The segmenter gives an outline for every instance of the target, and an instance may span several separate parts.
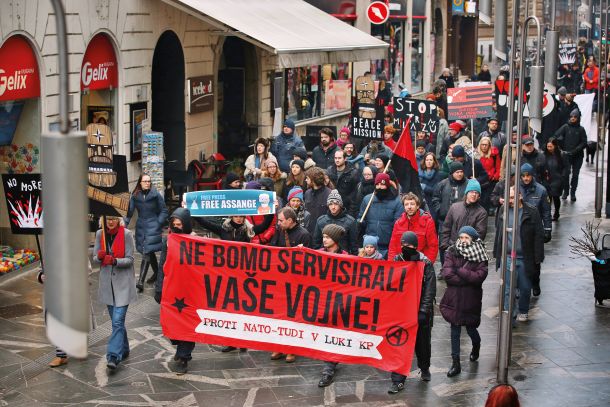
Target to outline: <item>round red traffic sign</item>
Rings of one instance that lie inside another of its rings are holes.
[[[389,18],[390,12],[388,5],[384,2],[380,1],[375,1],[370,4],[367,9],[367,15],[370,22],[374,24],[382,24],[386,22]]]

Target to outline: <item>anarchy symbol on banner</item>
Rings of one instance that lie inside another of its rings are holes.
[[[391,326],[386,332],[386,338],[388,342],[391,346],[401,346],[405,344],[408,340],[408,332],[406,329],[399,326]]]

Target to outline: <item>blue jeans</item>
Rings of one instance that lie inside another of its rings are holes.
[[[515,266],[516,270],[517,288],[515,299],[518,303],[518,307],[513,307],[514,311],[512,316],[516,316],[517,311],[523,314],[527,314],[529,310],[531,295],[532,283],[529,277],[527,276],[523,259],[517,258]],[[505,291],[503,309],[507,311],[508,307],[510,288],[510,276],[511,258],[507,256],[507,268],[505,278]]]
[[[452,358],[460,358],[460,348],[461,326],[451,324],[451,352]],[[474,327],[470,327],[466,326],[466,330],[468,334],[472,341],[472,345],[480,345],[481,339],[477,329]]]
[[[112,332],[109,339],[107,349],[107,360],[109,361],[112,356],[119,361],[121,361],[124,355],[130,351],[125,324],[126,313],[129,306],[116,307],[111,305],[107,305],[112,324]]]

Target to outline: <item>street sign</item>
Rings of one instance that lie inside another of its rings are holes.
[[[389,19],[390,11],[388,5],[384,2],[379,1],[375,1],[370,4],[367,9],[367,16],[369,20],[372,24],[377,24],[377,25],[385,23]]]

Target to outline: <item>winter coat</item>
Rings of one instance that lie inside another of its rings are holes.
[[[543,223],[544,229],[549,231],[552,229],[551,212],[550,200],[546,188],[540,183],[533,181],[528,185],[525,185],[521,179],[520,184],[520,191],[523,197],[523,201],[537,208]]]
[[[564,124],[555,134],[556,137],[562,150],[572,157],[584,157],[584,150],[587,144],[587,136],[584,128],[578,122],[574,124],[570,123]]]
[[[365,196],[366,196],[374,192],[375,188],[374,184],[374,180],[369,181],[365,181],[361,180],[358,184],[356,188],[356,192],[354,204],[358,211],[361,204]],[[358,220],[361,218],[357,218],[357,212],[354,217]]]
[[[566,74],[564,80],[565,86],[568,93],[580,93],[582,87],[583,81],[583,77],[580,70],[569,70]]]
[[[543,184],[546,186],[549,196],[553,197],[557,197],[563,194],[564,181],[569,175],[570,169],[567,156],[564,152],[560,152],[560,155],[545,153],[545,157],[547,170]]]
[[[391,237],[393,227],[395,222],[400,216],[404,212],[404,208],[397,194],[392,192],[384,199],[380,199],[377,194],[370,194],[365,197],[361,204],[358,219],[362,217],[369,201],[373,199],[371,205],[363,222],[365,229],[365,234],[379,237],[378,248],[383,254],[387,250]]]
[[[445,81],[446,83],[446,88],[453,88],[455,87],[453,75],[446,76],[442,75],[440,75],[438,79],[441,79]]]
[[[488,212],[481,206],[480,201],[473,204],[468,204],[464,201],[452,204],[443,223],[440,239],[440,248],[444,250],[448,249],[458,238],[459,230],[464,226],[472,226],[478,233],[481,239],[484,240],[486,236],[487,228]]]
[[[507,139],[505,133],[501,131],[497,131],[492,134],[489,130],[485,130],[479,134],[478,138],[476,141],[477,146],[483,137],[488,137],[491,139],[492,147],[496,147],[501,158],[501,153],[503,149],[507,142]]]
[[[349,214],[353,216],[356,216],[358,209],[355,203],[359,178],[358,171],[353,165],[347,163],[343,173],[338,178],[336,165],[331,165],[327,170],[329,177],[333,182],[342,199],[345,207]]]
[[[466,177],[460,181],[456,181],[450,174],[449,178],[442,180],[435,188],[432,201],[432,208],[437,214],[437,219],[444,220],[448,212],[451,205],[456,202],[463,200],[464,195],[467,184]]]
[[[123,258],[116,258],[116,265],[104,265],[100,267],[98,293],[98,301],[103,304],[119,307],[129,305],[137,300],[134,264],[134,243],[133,236],[130,230],[124,228],[125,253]],[[100,250],[108,250],[105,248],[101,247],[102,230],[98,230],[96,234],[94,248],[94,262],[100,263],[97,254]]]
[[[128,213],[124,220],[125,226],[128,226],[136,208],[138,211],[138,218],[136,224],[136,234],[135,239],[137,251],[143,254],[162,251],[162,228],[167,219],[168,211],[163,198],[159,192],[152,187],[149,192],[145,194],[141,191],[131,195],[129,205]]]
[[[439,119],[438,129],[439,129],[436,135],[435,140],[435,155],[437,158],[440,157],[440,153],[443,145],[444,145],[444,141],[448,136],[448,131],[449,129],[447,120],[443,119]]]
[[[521,158],[521,165],[528,163],[534,168],[534,172],[535,180],[541,183],[547,172],[546,161],[543,153],[535,149],[532,153],[523,152]]]
[[[500,171],[501,159],[498,148],[492,145],[490,156],[488,157],[481,156],[480,161],[484,169],[487,173],[490,181],[498,181],[500,177]]]
[[[482,285],[488,274],[488,262],[474,262],[466,260],[457,250],[455,246],[451,246],[446,252],[442,270],[442,276],[444,277],[447,287],[439,306],[441,314],[446,321],[453,325],[472,327],[478,327],[481,321],[482,299],[483,294]]]
[[[280,134],[275,137],[271,146],[270,151],[277,158],[280,170],[284,172],[290,172],[290,163],[293,159],[293,152],[296,148],[305,146],[302,139],[293,132],[291,135]]]
[[[155,292],[161,295],[162,291],[165,274],[164,266],[166,261],[167,253],[167,237],[163,237],[163,248],[160,256],[158,273],[157,278],[155,282]],[[171,218],[177,218],[181,220],[183,226],[181,235],[182,234],[188,235],[192,234],[192,219],[189,210],[184,208],[178,208],[172,213]]]
[[[329,166],[334,165],[334,157],[336,150],[337,152],[338,146],[334,143],[327,148],[325,152],[320,144],[314,148],[312,152],[312,158],[316,165],[317,166],[323,169],[327,169]]]
[[[544,260],[544,242],[543,225],[538,210],[529,204],[523,202],[523,210],[519,229],[523,254],[523,259],[526,273],[531,279],[536,271],[536,264],[541,264]],[[496,267],[500,268],[500,261],[502,253],[502,238],[503,210],[499,210],[496,217],[496,233],[494,245],[493,254],[496,259]]]
[[[433,263],[424,255],[419,251],[416,256],[405,259],[401,253],[393,257],[394,261],[423,261],[425,265],[424,270],[419,308],[419,312],[425,313],[428,320],[432,323],[434,311],[434,305],[436,294],[436,278]]]
[[[322,231],[325,226],[329,224],[335,224],[343,227],[346,232],[339,243],[339,246],[353,255],[357,255],[359,246],[358,231],[358,226],[354,218],[348,214],[346,210],[342,210],[337,216],[333,216],[329,210],[326,215],[321,216],[316,223],[313,235],[313,248],[317,249],[322,247]]]
[[[261,177],[261,172],[256,173],[255,169],[264,170],[266,167],[266,160],[263,158],[257,167],[256,162],[256,143],[255,145],[255,153],[251,155],[246,159],[245,164],[244,176],[246,180],[257,179]],[[269,152],[267,159],[276,157],[273,154]]]
[[[597,90],[599,78],[599,69],[596,65],[592,67],[588,67],[584,70],[583,75],[584,89],[590,91]]]
[[[316,222],[321,216],[325,215],[328,209],[327,204],[327,200],[331,190],[325,186],[318,189],[317,190],[313,188],[307,189],[304,193],[304,200],[305,208],[310,212],[312,219],[310,223],[310,227],[309,232],[313,235],[314,233]]]
[[[426,203],[430,209],[432,217],[436,220],[437,214],[432,209],[432,202],[434,191],[436,187],[444,177],[440,170],[436,169],[431,171],[425,171],[421,169],[419,171],[419,176],[420,184],[424,197]]]
[[[394,224],[388,250],[388,259],[392,259],[396,256],[401,253],[401,238],[404,232],[409,231],[413,232],[417,235],[418,241],[418,245],[417,250],[422,253],[434,264],[438,251],[438,238],[434,221],[430,214],[421,209],[415,215],[409,218],[404,212]]]
[[[276,196],[279,197],[285,197],[286,183],[287,176],[285,172],[281,172],[280,176],[276,179],[271,178],[267,172],[264,172],[263,175],[264,177],[268,177],[272,179],[274,183],[274,191],[276,192]]]
[[[295,247],[301,245],[305,247],[312,247],[311,242],[311,234],[303,226],[297,225],[287,231],[282,230],[278,226],[278,230],[270,244],[277,247]],[[286,239],[286,233],[288,234],[289,244],[287,244]]]

